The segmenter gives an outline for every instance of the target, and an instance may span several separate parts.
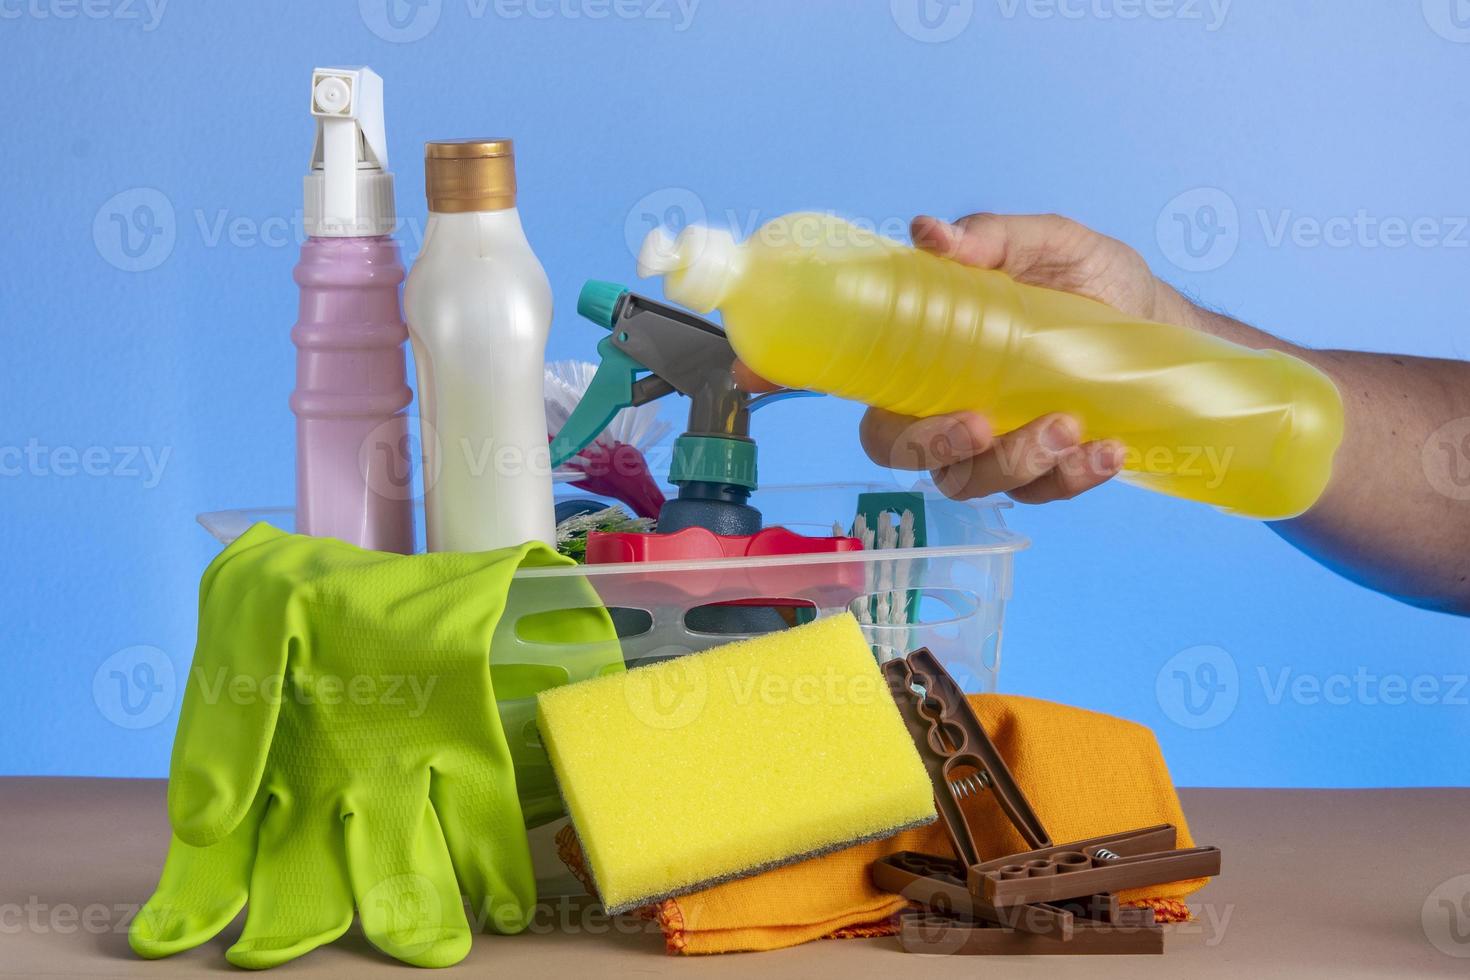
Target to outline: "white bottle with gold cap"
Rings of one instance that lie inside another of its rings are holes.
[[[429,216],[421,251],[408,277],[403,301],[417,369],[422,436],[427,542],[430,551],[483,551],[538,540],[554,544],[554,510],[543,389],[545,348],[553,311],[547,274],[529,246],[517,211],[513,147],[510,139],[469,139],[426,143],[425,166]]]

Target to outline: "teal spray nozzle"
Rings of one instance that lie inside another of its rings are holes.
[[[687,429],[675,442],[669,477],[679,488],[679,500],[731,505],[750,511],[759,530],[759,513],[743,505],[757,485],[756,445],[749,437],[749,412],[785,395],[806,394],[787,390],[756,396],[737,388],[733,373],[735,353],[721,327],[686,311],[643,297],[616,283],[591,280],[584,285],[577,304],[579,314],[610,331],[597,345],[601,363],[576,409],[551,443],[552,465],[558,466],[575,456],[603,431],[617,412],[677,392],[691,399]],[[710,527],[718,533],[751,533],[748,517],[713,520],[705,513],[687,523]],[[671,501],[660,516],[659,531],[678,530],[673,524],[682,524]]]

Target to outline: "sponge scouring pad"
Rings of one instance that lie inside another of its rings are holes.
[[[602,901],[614,913],[931,822],[936,816],[929,778],[854,617],[846,614],[662,663],[546,691],[539,696],[538,725]]]

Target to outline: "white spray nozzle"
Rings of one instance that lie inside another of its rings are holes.
[[[311,167],[306,186],[306,217],[309,234],[328,236],[358,236],[388,234],[395,224],[384,120],[383,83],[381,77],[367,67],[313,69],[310,110],[317,123]]]
[[[660,225],[647,235],[638,255],[637,270],[641,279],[656,275],[665,275],[664,292],[668,298],[698,312],[707,313],[719,305],[734,277],[740,272],[741,249],[728,230],[690,224],[675,238]]]

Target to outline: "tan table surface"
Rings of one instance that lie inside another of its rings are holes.
[[[992,968],[1012,977],[1298,977],[1470,976],[1470,897],[1440,885],[1470,871],[1470,789],[1340,791],[1195,789],[1181,793],[1197,839],[1221,845],[1225,874],[1194,898],[1197,922],[1171,927],[1164,956],[987,958],[904,955],[892,939],[824,941],[778,952],[695,958],[666,956],[658,933],[645,923],[609,923],[588,900],[564,897],[579,891],[555,861],[545,829],[533,834],[545,906],[530,931],[517,937],[479,936],[467,961],[450,971],[519,980],[547,977],[782,977],[803,978],[975,977]],[[221,955],[239,924],[206,946],[170,959],[145,963],[133,957],[126,943],[127,921],[155,883],[168,840],[161,780],[0,778],[0,977],[183,977],[234,972]],[[413,975],[412,970],[377,953],[355,929],[340,941],[276,971],[275,976],[360,978]],[[1438,928],[1441,951],[1426,937],[1425,917],[1457,915],[1456,931]]]

